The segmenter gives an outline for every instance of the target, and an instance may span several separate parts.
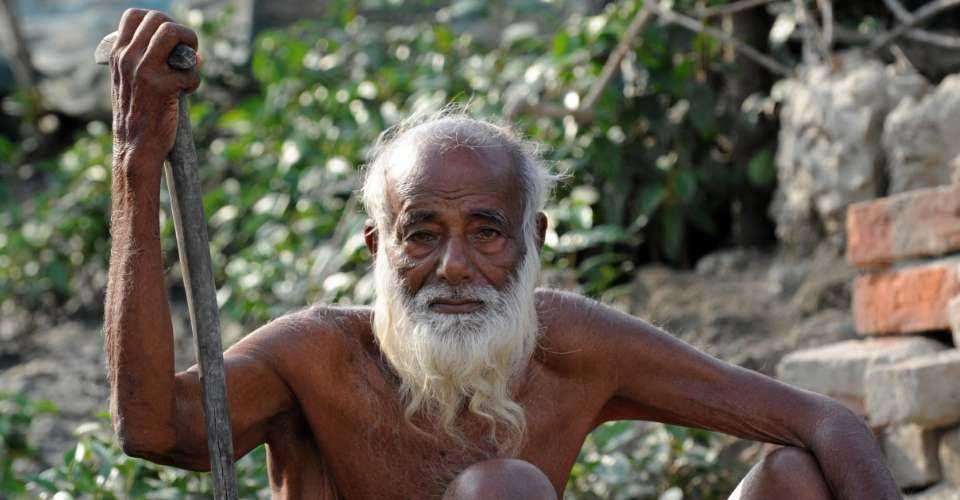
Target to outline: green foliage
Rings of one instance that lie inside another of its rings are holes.
[[[192,101],[192,117],[199,147],[218,298],[225,315],[253,325],[314,300],[362,303],[370,301],[369,260],[359,235],[363,219],[355,195],[365,154],[380,132],[414,111],[436,109],[451,101],[466,102],[480,116],[495,117],[525,104],[561,103],[573,109],[583,97],[640,4],[634,0],[612,3],[596,16],[571,15],[549,36],[534,23],[537,19],[562,17],[563,8],[532,0],[506,4],[458,1],[431,16],[417,16],[408,23],[374,24],[358,14],[350,2],[331,2],[328,20],[263,33],[256,41],[250,65],[252,82],[244,83],[241,68],[233,65],[225,18],[201,21],[206,84]],[[587,294],[609,298],[621,292],[635,266],[650,259],[690,263],[691,234],[706,234],[720,245],[728,231],[721,222],[737,190],[769,188],[773,174],[769,157],[754,158],[747,173],[732,168],[724,148],[737,117],[726,110],[708,75],[725,71],[713,39],[655,23],[646,29],[593,109],[591,121],[546,117],[522,111],[516,116],[518,129],[545,146],[546,160],[569,177],[549,211],[550,219],[544,265],[573,272]],[[20,144],[0,140],[0,159],[31,186],[0,190],[0,303],[6,309],[61,311],[99,310],[108,256],[110,134],[102,124],[93,123],[57,158],[27,163]],[[163,215],[162,237],[168,263],[176,259],[171,219]],[[499,37],[475,33],[471,28],[494,19],[505,24]],[[377,4],[385,20],[411,5]],[[178,267],[170,267],[170,284],[177,287]],[[237,88],[254,89],[235,99]]]
[[[36,415],[56,413],[56,408],[52,403],[44,401],[34,401],[21,394],[14,395],[0,392],[0,498],[15,494],[22,494],[26,492],[26,481],[19,477],[18,462],[25,462],[35,460],[38,455],[37,448],[28,442],[27,434]]]
[[[569,499],[638,499],[675,498],[724,499],[729,495],[746,471],[745,465],[740,463],[722,463],[719,458],[719,449],[733,439],[703,430],[666,425],[622,421],[605,424],[593,431],[588,437],[568,480],[565,497]]]
[[[40,415],[57,413],[56,405],[48,401],[34,401],[21,394],[0,394],[0,498],[52,498],[59,493],[58,498],[88,498],[105,499],[146,498],[209,498],[212,494],[208,474],[196,473],[158,465],[126,456],[115,443],[109,428],[109,417],[104,414],[98,415],[96,420],[82,424],[76,429],[77,443],[63,454],[61,463],[38,473],[27,472],[36,469],[39,462],[39,453],[27,437],[35,418]],[[269,498],[269,490],[267,481],[265,447],[260,446],[239,460],[235,467],[240,498]]]

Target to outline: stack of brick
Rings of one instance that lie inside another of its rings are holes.
[[[960,182],[946,186],[912,191],[885,198],[850,205],[847,214],[847,259],[863,271],[853,284],[853,317],[861,339],[795,352],[785,357],[778,366],[778,376],[786,382],[836,398],[866,419],[877,435],[891,470],[900,487],[917,499],[960,499],[960,350],[955,348],[960,344]],[[953,345],[939,341],[950,339],[941,332],[953,329]]]

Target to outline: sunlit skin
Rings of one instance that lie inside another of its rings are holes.
[[[817,498],[883,499],[900,497],[869,431],[856,416],[829,398],[796,389],[705,355],[645,322],[571,293],[542,290],[535,293],[543,338],[515,387],[514,398],[526,412],[527,429],[522,447],[512,460],[490,460],[485,423],[463,411],[458,424],[477,449],[465,449],[438,431],[425,437],[403,421],[398,379],[381,355],[371,330],[371,309],[317,306],[283,316],[245,337],[224,354],[236,456],[242,456],[261,443],[267,443],[272,494],[277,498],[412,499],[431,498],[552,498],[560,495],[586,435],[601,422],[622,419],[642,419],[713,429],[750,439],[785,445],[752,470],[744,485],[741,498]],[[172,143],[176,93],[197,88],[198,74],[177,74],[164,66],[165,54],[179,42],[196,47],[196,35],[158,13],[131,9],[124,14],[111,63],[114,87],[114,149],[111,225],[112,246],[105,314],[110,408],[119,441],[128,454],[191,470],[209,469],[197,368],[174,372],[173,339],[159,236],[159,183],[162,159]],[[499,150],[416,150],[407,163],[398,160],[389,175],[387,208],[394,220],[387,235],[368,225],[364,237],[371,252],[387,252],[409,294],[432,282],[485,283],[502,290],[523,256],[520,191],[512,162]],[[476,303],[434,303],[434,311],[455,315],[477,307]],[[535,229],[541,243],[547,220],[540,213]],[[430,429],[426,420],[415,416],[416,423]]]

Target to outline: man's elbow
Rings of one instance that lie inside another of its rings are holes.
[[[171,430],[149,425],[138,425],[134,423],[127,422],[115,417],[114,422],[114,430],[119,446],[125,454],[132,457],[150,459],[167,454],[172,450],[176,439]]]
[[[823,397],[820,406],[812,433],[814,447],[822,449],[838,446],[849,445],[859,447],[862,451],[879,455],[879,447],[873,434],[866,421],[846,406],[831,398]]]
[[[211,468],[208,457],[190,454],[185,454],[177,450],[175,437],[166,432],[151,432],[151,429],[144,429],[136,428],[132,430],[124,426],[115,426],[117,441],[122,451],[128,456],[142,459],[162,465],[171,466],[197,472],[209,472]]]

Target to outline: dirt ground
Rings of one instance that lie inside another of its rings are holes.
[[[783,355],[795,349],[820,345],[855,337],[850,309],[851,285],[856,272],[835,250],[824,248],[805,258],[782,253],[774,254],[740,249],[710,254],[700,261],[695,271],[681,272],[661,267],[642,267],[637,274],[629,308],[631,313],[652,322],[696,347],[724,360],[770,375],[774,373],[776,364]]]

